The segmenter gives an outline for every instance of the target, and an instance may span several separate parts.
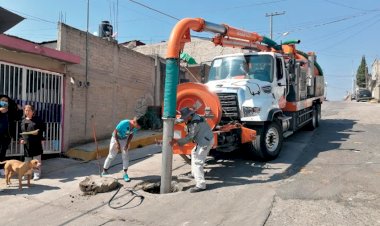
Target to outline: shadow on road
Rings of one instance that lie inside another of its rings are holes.
[[[61,188],[54,186],[45,185],[37,184],[33,184],[33,182],[31,182],[31,186],[29,187],[28,187],[24,184],[26,183],[24,180],[23,189],[20,191],[18,188],[18,181],[16,184],[15,182],[8,187],[4,188],[4,192],[0,192],[0,196],[5,195],[33,195],[43,193],[44,191],[53,190],[57,190],[61,189]]]
[[[227,153],[216,157],[215,161],[211,161],[205,166],[211,170],[206,175],[206,181],[210,181],[207,189],[216,189],[221,187],[243,185],[256,183],[259,184],[282,180],[292,176],[296,174],[311,161],[318,156],[318,153],[339,149],[342,143],[346,141],[351,134],[363,132],[365,131],[355,130],[353,128],[356,123],[354,120],[340,119],[329,119],[320,121],[320,127],[312,132],[300,131],[284,141],[290,144],[286,149],[283,149],[279,157],[275,160],[268,162],[261,162],[247,159],[240,153]],[[294,155],[294,150],[288,147],[297,146],[297,144],[305,147]],[[303,139],[306,133],[313,133],[309,139]]]

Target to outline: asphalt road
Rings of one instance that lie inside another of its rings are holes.
[[[324,102],[322,110],[323,120],[318,128],[312,135],[310,141],[289,169],[286,170],[293,176],[284,181],[275,188],[276,197],[269,217],[265,225],[372,225],[380,225],[380,135],[380,105],[368,103],[344,102]],[[294,141],[295,136],[290,141]]]
[[[13,179],[13,185],[0,194],[0,217],[3,225],[22,225],[32,222],[37,225],[200,225],[361,225],[380,225],[380,152],[379,148],[380,140],[380,105],[367,103],[345,102],[325,102],[322,108],[323,118],[318,129],[314,131],[300,131],[288,138],[278,159],[265,163],[254,161],[246,158],[240,153],[220,155],[209,161],[206,166],[207,191],[193,194],[187,190],[195,184],[193,180],[184,178],[178,179],[177,176],[190,171],[190,167],[178,156],[174,156],[173,165],[173,180],[182,191],[162,195],[136,190],[146,198],[141,202],[124,188],[133,188],[141,182],[156,182],[160,180],[161,162],[160,147],[152,145],[130,152],[131,165],[128,172],[133,182],[127,183],[121,182],[124,186],[116,197],[113,206],[123,205],[133,199],[129,204],[114,210],[107,205],[114,192],[103,193],[92,196],[83,196],[78,188],[79,182],[89,175],[96,175],[98,171],[97,161],[84,163],[69,159],[49,159],[44,162],[44,178],[36,182],[29,188],[25,187],[21,192],[17,190],[17,182]],[[110,170],[115,178],[121,180],[121,156],[118,156]]]

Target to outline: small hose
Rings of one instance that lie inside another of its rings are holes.
[[[115,197],[119,192],[123,186],[124,185],[119,185],[119,187],[115,193],[110,199],[108,202],[108,206],[113,209],[118,209],[127,205],[131,202],[136,198],[140,198],[140,202],[134,206],[126,208],[128,209],[136,207],[142,204],[142,203],[145,198],[143,195],[138,194],[135,190],[126,188],[126,190],[132,194],[133,196],[130,200],[123,204],[118,206],[112,206],[111,203],[114,199]]]

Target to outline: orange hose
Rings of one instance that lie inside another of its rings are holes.
[[[183,19],[177,23],[172,31],[168,42],[168,46],[166,58],[179,58],[179,53],[183,47],[186,42],[190,42],[190,29],[191,29],[198,32],[202,31],[202,30],[204,26],[204,20],[200,18],[187,18]]]

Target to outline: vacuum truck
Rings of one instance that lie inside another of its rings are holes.
[[[242,149],[247,152],[266,161],[274,159],[279,155],[284,139],[302,128],[312,130],[318,127],[321,117],[321,105],[324,100],[324,78],[321,68],[316,61],[316,56],[314,52],[305,53],[295,49],[300,40],[287,41],[279,44],[268,38],[253,32],[248,32],[236,29],[224,24],[219,25],[202,20],[201,31],[210,31],[216,34],[212,41],[217,45],[245,48],[244,53],[217,56],[213,59],[205,84],[195,83],[178,84],[176,106],[177,110],[187,106],[195,108],[198,114],[204,116],[214,132],[215,143],[214,147],[217,151],[228,152],[238,149]],[[182,123],[174,125],[174,138],[186,137],[186,125]],[[190,144],[184,147],[174,147],[173,152],[179,154],[189,154],[194,144]]]

